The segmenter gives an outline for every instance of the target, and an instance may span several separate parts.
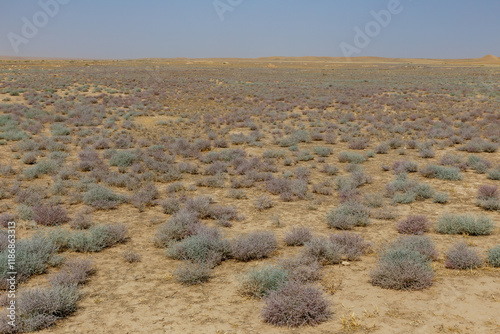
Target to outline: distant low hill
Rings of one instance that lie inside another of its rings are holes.
[[[392,58],[368,56],[345,58],[347,57],[316,57],[312,56],[296,57],[289,57],[279,56],[252,58],[163,58],[154,58],[132,59],[127,60],[144,61],[162,61],[166,60],[173,61],[186,61],[201,62],[210,61],[217,62],[246,61],[253,62],[257,61],[268,62],[338,62],[361,63],[409,63],[432,64],[441,64],[445,63],[452,64],[496,64],[500,65],[500,58],[493,55],[487,55],[481,58],[459,59],[437,59],[415,58]],[[0,60],[31,61],[38,61],[42,60],[53,61],[66,61],[70,60],[87,61],[107,61],[104,59],[79,59],[57,58],[25,57],[7,56],[0,56]]]

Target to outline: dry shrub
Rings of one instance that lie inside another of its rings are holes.
[[[199,225],[195,230],[194,234],[185,238],[183,240],[173,244],[167,249],[167,255],[173,259],[190,261],[194,263],[205,265],[209,267],[213,267],[217,265],[222,261],[228,258],[230,254],[230,245],[227,240],[223,239],[219,231],[215,228],[209,228],[202,225]]]
[[[367,252],[370,248],[370,244],[363,239],[360,234],[355,233],[351,232],[341,232],[341,233],[330,235],[329,239],[331,243],[337,245],[340,252],[345,259],[351,261],[359,260],[361,256]]]
[[[238,238],[233,241],[232,246],[232,256],[239,261],[248,261],[267,257],[277,249],[278,244],[274,233],[266,231],[256,231]]]
[[[411,215],[406,218],[398,223],[396,228],[399,233],[403,234],[407,234],[422,235],[423,233],[428,232],[430,227],[430,223],[428,219],[423,215]]]
[[[245,295],[256,298],[261,298],[267,296],[270,292],[280,289],[289,279],[289,275],[287,271],[277,266],[271,265],[265,265],[250,270],[246,272],[242,279],[240,291]]]
[[[333,243],[330,239],[322,237],[313,237],[310,241],[304,244],[305,247],[302,254],[304,257],[308,257],[313,259],[318,262],[321,262],[329,264],[339,264],[342,260],[342,250],[340,245]]]
[[[383,254],[379,260],[378,266],[371,273],[371,282],[373,285],[388,289],[403,290],[419,290],[430,287],[433,282],[434,274],[430,265],[425,256],[417,252],[402,248],[393,248]]]
[[[446,258],[445,263],[446,268],[455,269],[460,269],[464,270],[477,268],[481,266],[483,262],[476,251],[463,242],[459,242],[452,246],[446,254]]]
[[[35,222],[41,225],[49,226],[53,226],[62,224],[70,220],[67,215],[67,211],[63,208],[59,206],[51,205],[40,205],[33,208],[33,215],[32,217]]]
[[[285,244],[289,246],[301,246],[303,245],[310,240],[312,236],[311,232],[309,228],[300,226],[301,227],[295,227],[288,233],[287,234],[284,239]]]
[[[88,278],[94,271],[92,267],[92,262],[87,259],[74,259],[66,262],[58,273],[49,278],[49,282],[53,285],[67,285],[67,286],[84,284]]]
[[[156,246],[166,248],[173,241],[178,241],[194,233],[196,229],[200,224],[197,214],[191,211],[181,210],[165,223],[160,226],[156,233],[154,237],[154,242]]]
[[[361,203],[357,201],[349,201],[344,203],[335,209],[331,210],[327,216],[327,223],[329,227],[343,230],[347,230],[351,229],[356,226],[367,226],[370,222],[369,218],[370,214],[370,210]]]
[[[178,282],[185,285],[193,285],[200,284],[206,282],[210,279],[210,268],[208,265],[201,263],[196,263],[186,262],[179,266],[174,272],[174,277],[176,280]]]
[[[331,314],[329,309],[330,305],[319,290],[313,287],[294,282],[290,282],[284,286],[279,290],[272,292],[265,300],[265,306],[262,312],[262,316],[266,322],[276,326],[295,327],[310,325],[316,325],[327,320]]]

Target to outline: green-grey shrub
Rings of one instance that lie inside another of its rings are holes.
[[[124,197],[115,193],[109,189],[103,186],[97,185],[92,185],[88,191],[83,195],[83,199],[84,203],[93,207],[100,209],[109,209],[117,207],[121,203],[125,201]]]
[[[477,268],[481,266],[483,262],[479,256],[477,251],[468,246],[465,242],[460,242],[453,245],[446,254],[445,265],[446,268],[463,270],[468,269],[473,269]]]
[[[331,240],[327,238],[321,237],[313,237],[310,241],[304,244],[303,256],[311,258],[318,262],[322,262],[330,264],[339,264],[342,260],[342,246],[336,243],[331,242]]]
[[[489,171],[487,177],[492,180],[500,180],[500,167],[495,168],[497,169],[493,169]]]
[[[76,285],[69,286],[61,285],[57,285],[44,288],[33,288],[21,291],[18,300],[18,321],[16,329],[20,332],[31,332],[52,326],[57,320],[72,314],[76,309],[77,303],[80,298],[80,294]]]
[[[58,247],[51,239],[41,235],[35,235],[28,239],[22,239],[17,241],[16,246],[16,256],[15,263],[17,274],[16,282],[19,283],[26,281],[30,277],[34,275],[44,273],[47,269],[51,261],[58,251]],[[6,280],[10,275],[7,273],[11,272],[8,262],[9,247],[0,252],[0,289],[6,289],[8,284]]]
[[[443,204],[447,203],[449,199],[449,195],[445,193],[437,193],[434,195],[433,202],[436,203]]]
[[[416,193],[412,192],[405,192],[403,193],[396,193],[392,199],[392,202],[395,203],[402,204],[406,204],[413,203],[416,199]]]
[[[279,288],[289,280],[287,271],[278,266],[270,265],[264,265],[247,271],[243,277],[241,284],[241,292],[246,295],[257,298],[261,298],[268,295],[272,291],[278,290]]]
[[[126,239],[127,227],[121,223],[115,223],[117,224],[95,225],[87,230],[83,230],[75,231],[67,235],[64,241],[64,234],[58,242],[65,244],[70,250],[78,252],[98,252],[106,248],[122,242]]]
[[[167,255],[174,259],[183,260],[187,260],[195,263],[202,264],[212,267],[216,266],[222,261],[226,259],[230,256],[230,245],[228,241],[222,238],[219,231],[215,228],[200,227],[196,234],[187,237],[181,241],[173,244],[167,249]]]
[[[404,249],[417,252],[424,256],[428,260],[432,261],[437,259],[438,254],[435,248],[435,244],[431,238],[427,236],[415,235],[409,235],[405,236],[401,236],[388,245],[387,249]]]
[[[455,167],[451,167],[434,165],[428,165],[423,168],[420,172],[424,177],[441,179],[442,180],[451,180],[449,181],[461,180],[463,177],[461,173],[459,168]]]
[[[489,249],[487,259],[490,266],[495,267],[500,267],[500,245],[497,245]]]
[[[181,265],[175,270],[173,275],[177,282],[186,285],[194,285],[203,283],[209,280],[210,276],[210,267],[202,263],[198,263],[186,262]]]
[[[335,228],[343,230],[347,230],[351,229],[356,226],[366,226],[370,224],[370,210],[365,206],[361,203],[356,201],[349,201],[342,204],[338,207],[330,211],[326,217],[328,226],[332,228]]]
[[[57,123],[56,123],[51,126],[51,131],[52,135],[57,136],[65,136],[70,134],[71,132],[65,125]]]
[[[460,234],[465,233],[465,234],[477,236],[478,235],[487,235],[491,234],[494,228],[494,224],[491,218],[484,216],[480,215],[476,217],[468,214],[463,215],[451,214],[443,214],[438,221],[436,227],[436,232],[444,234]]]
[[[248,261],[267,257],[277,249],[278,245],[276,238],[273,232],[265,231],[256,231],[245,235],[241,236],[233,241],[231,247],[232,251],[231,252],[234,258],[240,261]]]
[[[326,157],[332,154],[333,153],[333,149],[329,147],[313,147],[313,150],[315,154],[321,157]]]
[[[122,167],[126,167],[131,166],[136,160],[137,162],[137,157],[133,152],[127,151],[116,151],[111,157],[109,161],[110,165],[113,166]]]
[[[372,284],[386,289],[405,290],[419,290],[430,287],[433,283],[434,273],[430,263],[425,256],[416,251],[405,248],[394,248],[390,248],[379,258],[378,265],[370,274]]]
[[[354,163],[358,164],[363,162],[366,161],[366,157],[360,153],[354,152],[343,151],[339,153],[338,158],[339,162],[345,162]]]

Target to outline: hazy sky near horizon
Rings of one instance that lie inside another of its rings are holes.
[[[500,0],[399,0],[157,0],[0,0],[0,55],[6,56],[123,59],[159,57],[165,58],[176,57],[205,58],[212,57],[314,56],[366,56],[428,58],[478,58],[490,53],[500,57]]]

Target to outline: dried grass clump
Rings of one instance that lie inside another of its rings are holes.
[[[274,202],[269,196],[265,195],[261,195],[254,200],[254,204],[257,209],[257,210],[261,211],[272,208],[274,206]]]
[[[140,254],[130,249],[129,249],[122,253],[122,256],[126,262],[131,263],[133,263],[140,262],[142,258]]]

